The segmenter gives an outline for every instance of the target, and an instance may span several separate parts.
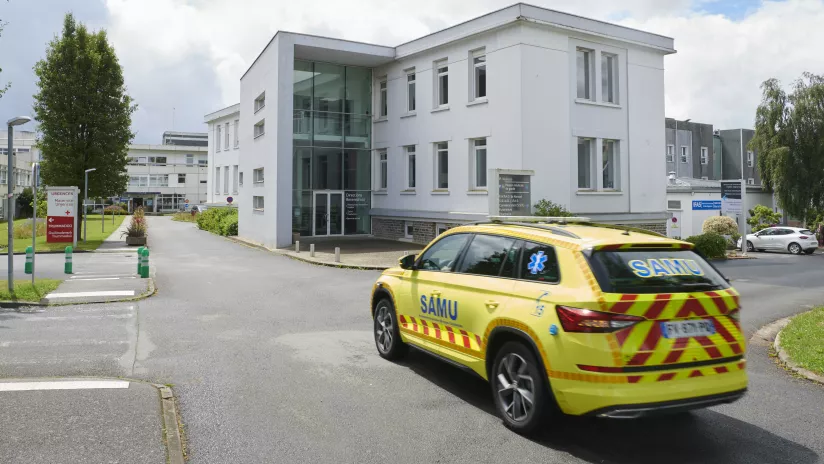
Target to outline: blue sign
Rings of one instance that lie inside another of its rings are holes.
[[[692,210],[721,210],[721,200],[692,200]]]

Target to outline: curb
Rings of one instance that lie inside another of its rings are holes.
[[[802,367],[795,363],[781,346],[780,343],[780,339],[784,328],[783,326],[777,334],[774,341],[773,346],[780,360],[794,373],[811,381],[824,385],[824,376],[819,375]],[[792,318],[787,318],[787,324],[791,319]]]
[[[328,262],[310,258],[306,258],[292,254],[284,250],[270,249],[261,245],[251,243],[232,237],[222,237],[237,244],[252,248],[262,250],[274,254],[290,258],[294,260],[320,266],[343,269],[362,270],[367,270],[371,271],[376,270],[382,271],[390,268],[390,266],[366,265],[354,265],[352,264]]]
[[[127,298],[106,300],[105,301],[85,302],[57,303],[53,303],[44,297],[38,302],[26,302],[4,301],[0,301],[0,308],[5,309],[15,309],[41,307],[53,307],[77,305],[100,304],[136,301],[146,299],[154,295],[157,291],[154,281],[153,273],[148,279],[148,286],[147,291],[139,295]]]

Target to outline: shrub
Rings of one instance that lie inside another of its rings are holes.
[[[31,238],[32,232],[32,224],[30,220],[25,222],[14,226],[13,234],[15,239],[22,239]],[[46,223],[42,221],[37,222],[36,236],[46,236]]]
[[[220,226],[221,229],[220,234],[224,236],[236,236],[238,233],[238,216],[236,212],[234,215],[228,215],[224,217],[221,221]]]
[[[130,223],[126,230],[121,234],[130,237],[143,237],[147,235],[147,225],[145,217],[139,217],[135,215],[132,218]]]
[[[228,207],[229,208],[209,208],[204,212],[197,215],[196,221],[199,228],[220,235],[227,235],[231,230],[235,230],[233,235],[237,235],[237,218],[238,214],[237,209]],[[230,226],[228,218],[234,218],[234,227]],[[224,219],[227,221],[226,230],[225,234],[223,228]]]
[[[182,222],[192,222],[192,223],[196,222],[196,215],[192,215],[191,213],[185,212],[180,212],[172,214],[172,220]]]
[[[133,213],[133,218],[141,218],[141,219],[145,217],[145,212],[142,206],[137,208],[136,208]]]
[[[541,217],[571,217],[572,213],[568,211],[566,207],[560,204],[555,203],[549,200],[543,199],[534,205],[534,215]]]
[[[726,256],[727,241],[724,237],[718,234],[712,232],[693,236],[687,238],[686,241],[695,245],[695,248],[707,258],[712,259],[725,258]]]
[[[702,229],[702,233],[714,233],[720,235],[732,235],[738,232],[738,225],[733,218],[726,216],[713,216],[708,218],[703,222]]]
[[[779,223],[782,217],[781,213],[774,212],[771,208],[763,205],[757,205],[751,210],[748,211],[750,216],[747,220],[747,222],[751,227],[753,232],[756,232]]]
[[[110,215],[125,215],[128,213],[121,206],[117,205],[109,205],[104,208],[104,210],[105,214]]]

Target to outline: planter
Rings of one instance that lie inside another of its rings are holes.
[[[126,244],[130,246],[142,246],[146,245],[147,241],[147,237],[146,236],[140,237],[135,237],[127,236],[126,239]]]

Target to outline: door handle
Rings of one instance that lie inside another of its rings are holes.
[[[496,301],[492,300],[486,300],[485,303],[488,309],[496,309],[499,305],[500,304]]]
[[[432,296],[438,297],[442,294],[441,291],[437,290],[433,290],[431,293]]]

